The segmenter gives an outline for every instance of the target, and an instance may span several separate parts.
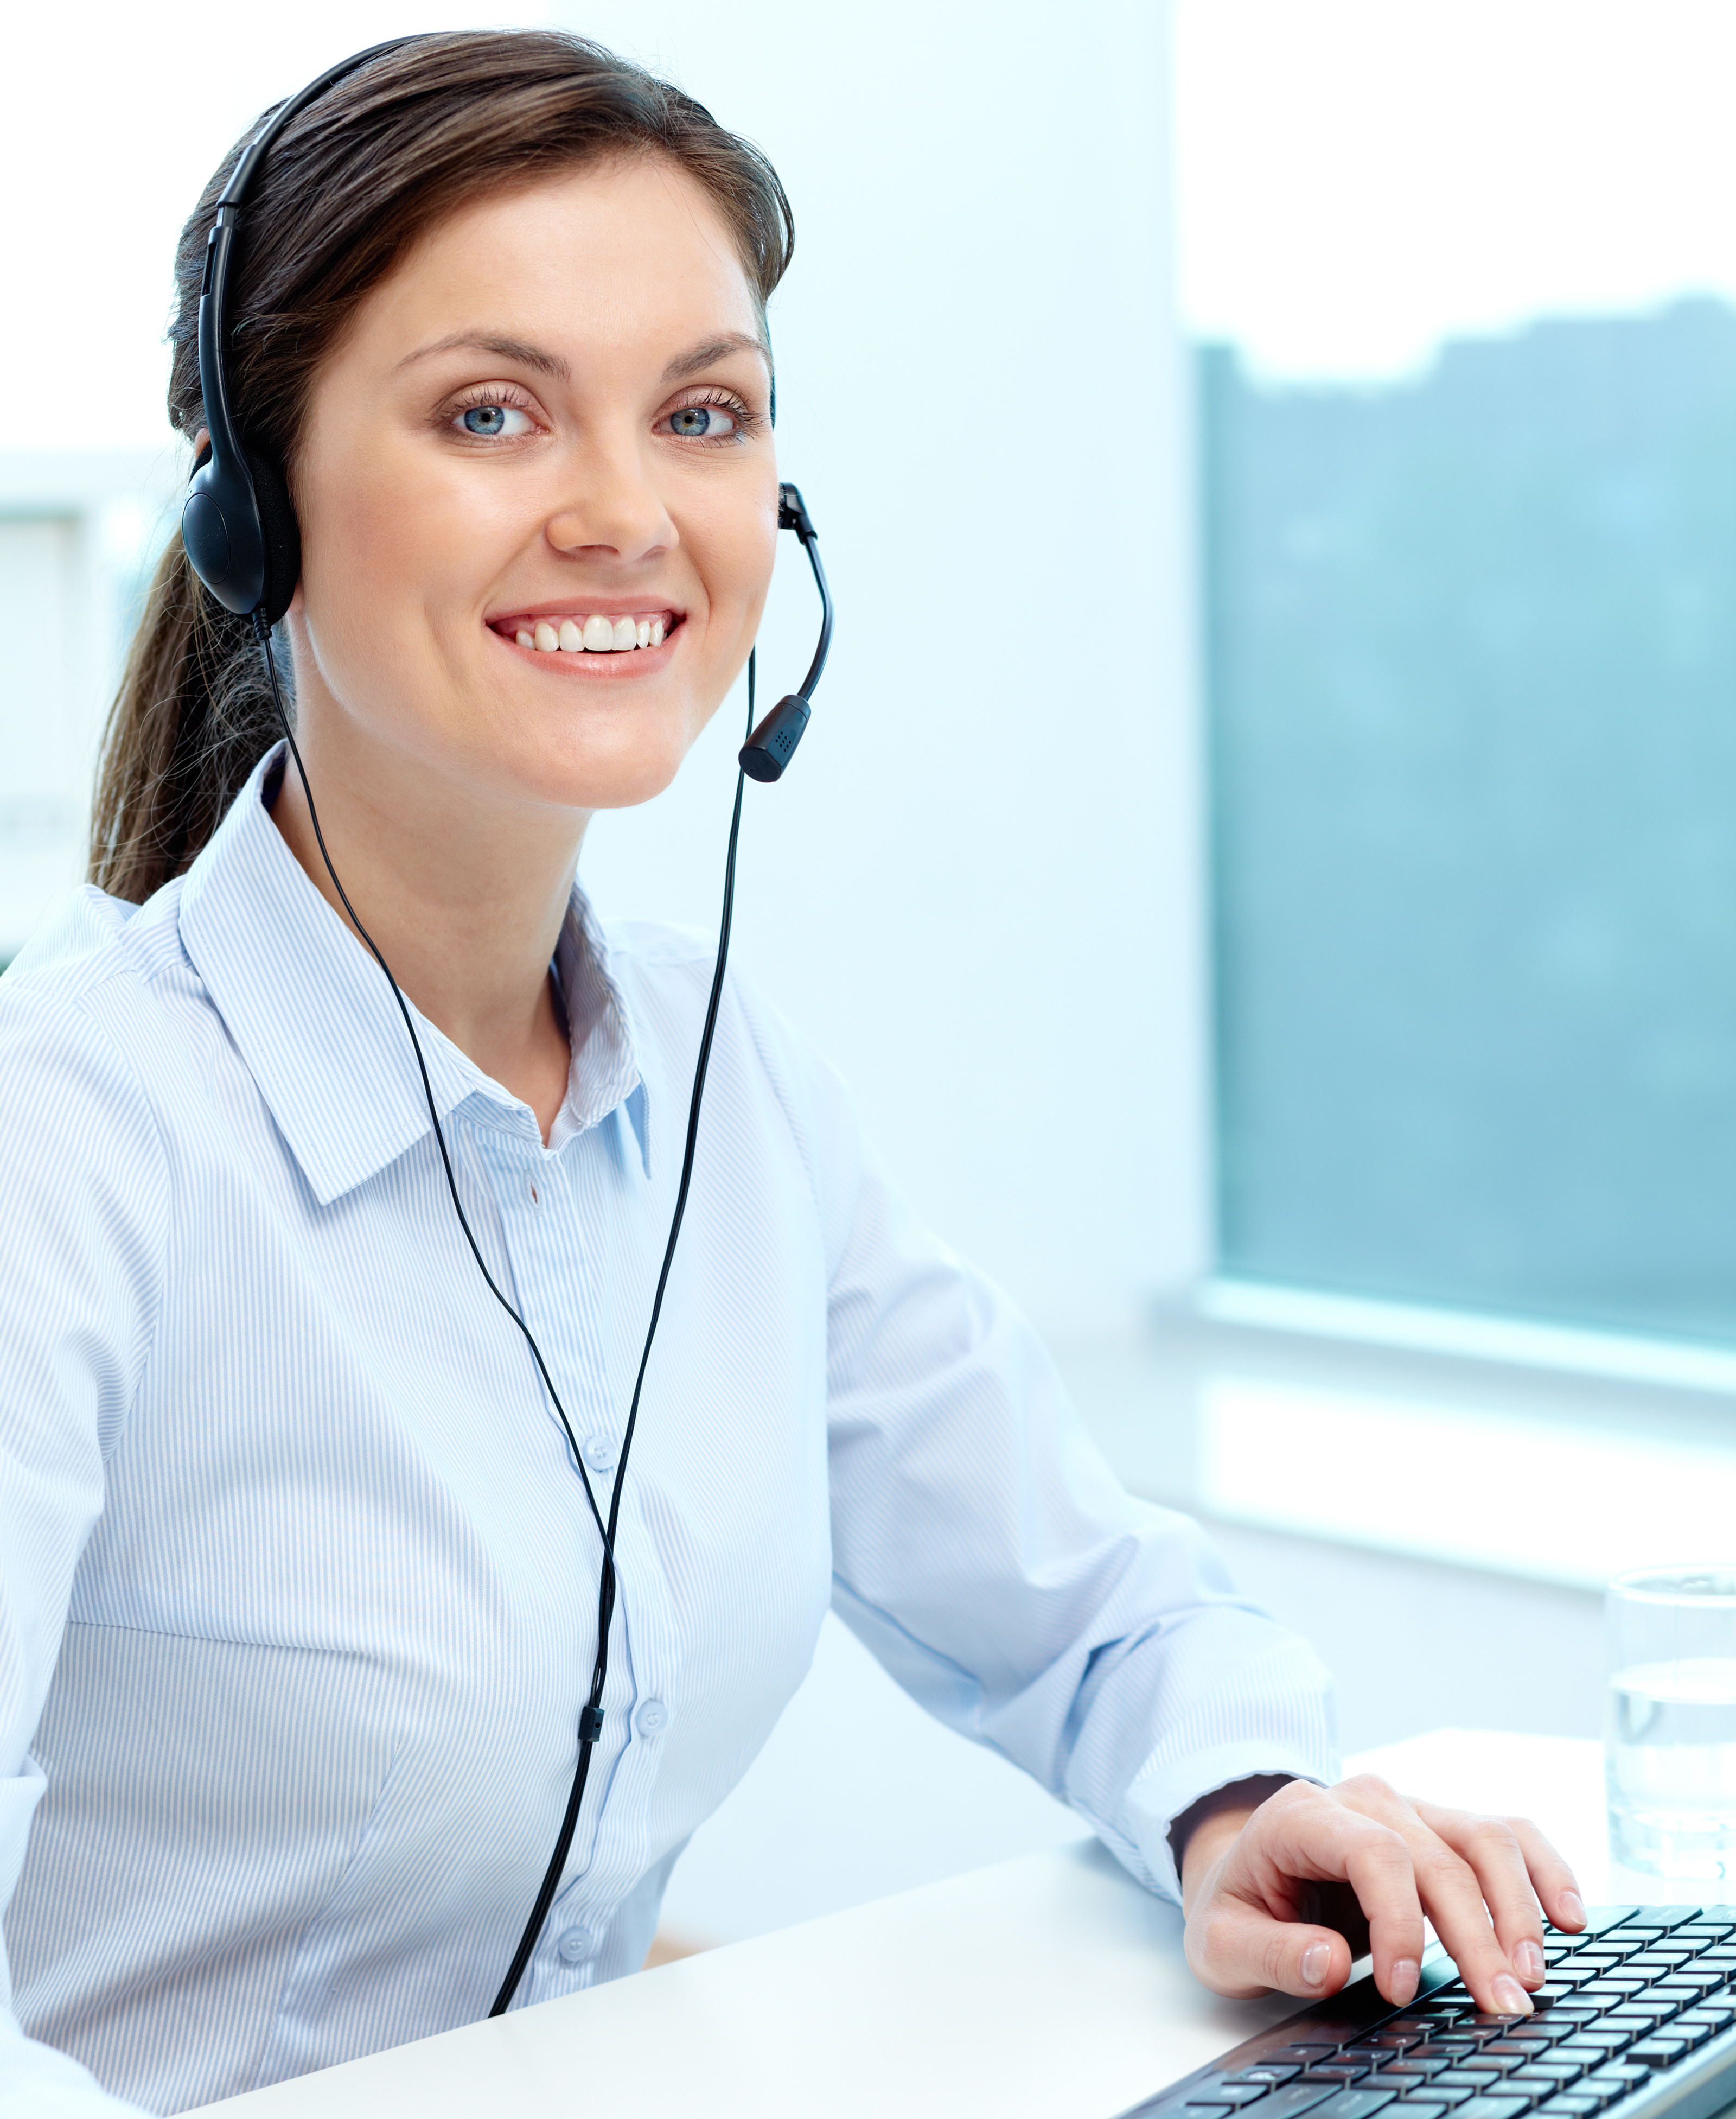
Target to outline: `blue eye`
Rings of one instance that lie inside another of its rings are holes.
[[[530,423],[525,414],[516,408],[490,403],[471,406],[458,415],[456,423],[466,434],[484,438],[495,438],[523,434],[530,431]]]
[[[697,405],[682,408],[670,416],[670,429],[674,434],[685,438],[726,438],[737,431],[737,416],[722,406]]]

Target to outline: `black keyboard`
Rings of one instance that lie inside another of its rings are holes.
[[[1736,2101],[1736,1908],[1624,1907],[1592,1908],[1583,1935],[1544,1934],[1548,1978],[1529,2017],[1479,2014],[1447,1954],[1436,1945],[1425,1960],[1415,2001],[1396,2009],[1366,1978],[1264,2032],[1120,2116],[1126,2119],[1707,2119]]]

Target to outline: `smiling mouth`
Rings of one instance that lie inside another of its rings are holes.
[[[494,622],[493,629],[521,647],[547,654],[616,654],[660,647],[681,623],[680,614],[666,610],[637,614],[550,614],[539,618],[512,619]]]

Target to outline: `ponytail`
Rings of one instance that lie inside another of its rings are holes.
[[[252,770],[280,732],[251,622],[220,607],[193,577],[177,531],[159,562],[104,734],[93,812],[89,880],[113,896],[139,904],[186,869],[211,834]]]

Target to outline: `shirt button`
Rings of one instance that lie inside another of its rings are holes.
[[[655,1736],[665,1728],[669,1720],[669,1711],[663,1702],[655,1698],[645,1699],[637,1708],[634,1718],[635,1727],[640,1735],[647,1737]]]
[[[587,1436],[581,1444],[581,1454],[586,1463],[592,1471],[604,1475],[613,1470],[616,1461],[615,1447],[609,1436],[599,1434]]]
[[[557,1946],[558,1955],[564,1963],[576,1964],[586,1959],[591,1949],[591,1937],[588,1931],[582,1927],[573,1927],[564,1931],[559,1937]]]

